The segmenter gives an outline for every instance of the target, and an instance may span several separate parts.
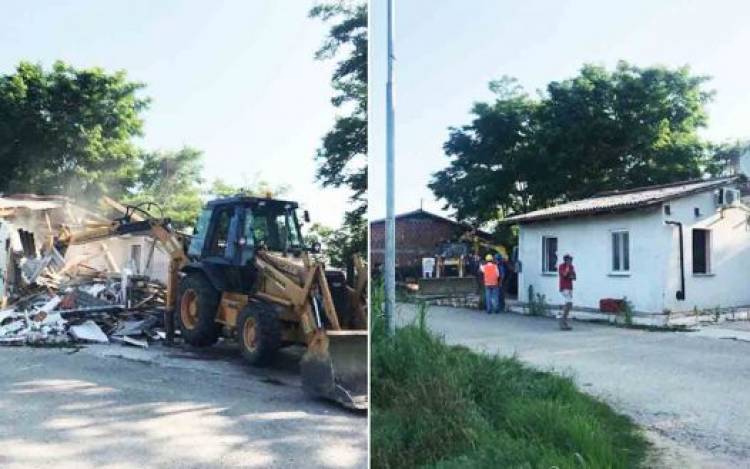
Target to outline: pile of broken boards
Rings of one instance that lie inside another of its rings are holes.
[[[80,343],[106,343],[115,342],[147,348],[150,342],[162,340],[166,337],[163,328],[163,312],[165,300],[165,289],[161,284],[141,275],[131,275],[126,268],[120,273],[99,272],[91,276],[71,278],[64,282],[54,286],[38,277],[36,282],[26,288],[25,295],[16,299],[10,306],[0,311],[0,345],[62,345]]]

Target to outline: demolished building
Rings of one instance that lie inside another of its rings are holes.
[[[72,341],[105,342],[111,339],[135,345],[147,345],[147,341],[135,337],[158,339],[164,335],[153,329],[160,324],[164,301],[164,286],[168,273],[169,257],[158,245],[157,241],[146,236],[128,235],[113,237],[75,245],[63,246],[58,243],[59,235],[65,230],[79,231],[109,225],[112,218],[104,215],[108,212],[122,212],[123,207],[109,199],[103,198],[104,210],[94,210],[77,204],[67,197],[19,194],[0,198],[0,344],[53,343]]]

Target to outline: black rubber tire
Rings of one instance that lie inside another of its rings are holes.
[[[216,322],[216,317],[220,300],[220,294],[201,273],[188,273],[180,282],[179,294],[176,307],[176,314],[181,336],[188,344],[198,347],[206,347],[216,343],[221,334],[221,325]],[[183,297],[191,289],[197,296],[197,320],[192,329],[185,323],[181,312]]]
[[[240,311],[237,322],[237,332],[242,356],[250,365],[261,367],[269,365],[273,360],[282,344],[281,322],[278,317],[277,311],[269,304],[258,301],[252,301]],[[254,321],[255,333],[255,347],[248,345],[245,330],[246,324],[250,321]]]

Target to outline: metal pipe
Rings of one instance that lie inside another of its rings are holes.
[[[684,261],[684,256],[683,233],[683,226],[681,222],[667,220],[665,223],[667,224],[674,225],[678,227],[679,239],[679,249],[680,271],[681,286],[679,291],[676,292],[676,300],[685,300],[685,284]]]
[[[387,333],[391,334],[394,329],[395,297],[395,220],[394,216],[395,158],[394,129],[393,80],[393,16],[394,0],[388,0],[387,5],[387,70],[386,93],[386,211],[385,234],[385,269],[384,273],[385,287],[385,301],[384,318]]]

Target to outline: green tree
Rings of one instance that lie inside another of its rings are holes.
[[[692,75],[687,67],[672,69],[661,67],[640,68],[621,61],[613,71],[595,65],[585,65],[575,78],[550,83],[538,98],[529,98],[513,80],[508,78],[491,83],[490,88],[496,95],[495,102],[474,104],[472,124],[452,129],[443,148],[451,160],[448,167],[434,174],[429,186],[461,219],[479,224],[513,214],[590,196],[603,191],[630,188],[693,178],[716,173],[719,168],[711,154],[710,145],[699,137],[698,130],[707,124],[706,106],[713,94],[703,88],[707,78]]]
[[[344,229],[333,229],[327,226],[317,223],[313,223],[306,231],[305,240],[307,246],[312,246],[313,243],[318,242],[321,244],[321,256],[323,260],[331,266],[339,268],[345,268],[349,266],[352,253],[349,246],[349,240],[354,237],[362,235],[360,234],[354,234],[348,231],[346,226]]]
[[[142,152],[140,156],[140,163],[135,184],[132,190],[123,200],[126,204],[135,205],[151,202],[157,203],[162,209],[163,213],[153,213],[154,216],[163,216],[171,218],[177,227],[182,228],[192,225],[196,219],[203,204],[201,187],[204,181],[201,175],[203,167],[201,152],[188,146],[176,151]]]
[[[338,59],[332,78],[332,85],[335,91],[331,103],[344,114],[337,116],[332,129],[325,135],[315,157],[318,164],[316,179],[325,187],[348,187],[352,192],[351,201],[354,207],[346,213],[342,232],[345,255],[350,258],[353,253],[366,253],[367,166],[367,3],[362,1],[353,2],[336,1],[317,5],[311,9],[310,16],[332,24],[328,35],[315,57],[320,60]]]
[[[259,172],[251,179],[243,178],[243,182],[239,185],[231,184],[220,178],[215,178],[211,184],[207,194],[207,198],[226,197],[241,194],[252,196],[278,198],[282,197],[289,192],[290,186],[286,184],[275,185],[261,177]]]
[[[713,153],[714,163],[725,170],[726,174],[733,174],[740,171],[740,161],[741,157],[750,152],[750,141],[741,141],[737,141],[713,145]]]
[[[0,162],[4,168],[0,175],[0,192],[34,192],[46,194],[66,194],[74,196],[96,196],[106,193],[117,197],[133,184],[136,174],[139,152],[131,139],[141,134],[143,124],[140,114],[148,105],[149,99],[137,96],[143,84],[128,81],[125,72],[108,73],[99,68],[76,69],[58,60],[49,71],[37,64],[22,61],[11,74],[0,75]]]

